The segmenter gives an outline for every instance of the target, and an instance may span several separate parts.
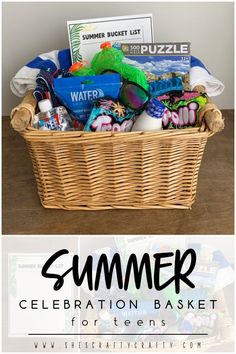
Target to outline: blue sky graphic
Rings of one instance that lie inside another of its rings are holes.
[[[133,65],[144,71],[150,72],[158,76],[162,75],[162,74],[170,72],[179,72],[183,74],[189,72],[190,68],[190,57],[174,56],[128,56],[124,58],[123,62]]]

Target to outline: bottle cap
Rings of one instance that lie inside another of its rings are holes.
[[[157,100],[158,99],[152,98],[148,104],[145,110],[148,115],[154,118],[162,118],[165,110],[165,108],[164,104]]]
[[[40,101],[39,100],[38,105],[40,112],[46,112],[52,109],[53,107],[51,101],[49,99],[45,99]]]
[[[101,49],[107,48],[111,48],[112,47],[111,42],[107,41],[108,42],[103,42],[100,46]]]
[[[81,62],[77,62],[72,65],[71,66],[69,69],[69,72],[75,72],[79,70],[84,67],[84,64]]]

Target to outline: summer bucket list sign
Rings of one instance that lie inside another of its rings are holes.
[[[145,14],[143,15],[126,16],[114,17],[110,17],[94,19],[71,21],[67,21],[67,27],[70,46],[72,63],[79,61],[86,61],[90,62],[96,52],[100,51],[100,44],[107,41],[113,43],[146,42],[154,42],[153,31],[153,21],[152,14]]]
[[[198,351],[233,352],[234,326],[232,318],[234,310],[233,237],[165,237],[151,236],[127,237],[89,236],[77,238],[68,236],[59,238],[49,237],[33,237],[4,237],[3,245],[3,350],[7,352],[57,352],[126,351],[181,352]]]

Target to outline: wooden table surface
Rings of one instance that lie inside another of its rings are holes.
[[[30,158],[28,154],[24,140],[10,128],[9,117],[3,117],[2,131],[3,141],[3,210],[2,233],[6,235],[39,235],[92,234],[113,235],[122,234],[199,234],[234,234],[234,166],[233,162],[234,148],[234,110],[224,110],[223,114],[225,118],[226,128],[220,133],[209,139],[207,145],[200,170],[197,194],[197,198],[191,210],[119,210],[97,211],[75,211],[53,210],[44,209],[41,205],[38,197]]]

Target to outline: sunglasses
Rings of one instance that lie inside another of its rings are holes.
[[[123,79],[122,80],[122,84],[119,95],[119,100],[127,107],[135,111],[142,111],[146,106],[150,100],[151,96],[148,91],[147,91],[141,87],[141,86],[134,82]],[[111,70],[106,70],[101,73],[102,74],[115,74],[113,73],[119,74],[118,72]]]

